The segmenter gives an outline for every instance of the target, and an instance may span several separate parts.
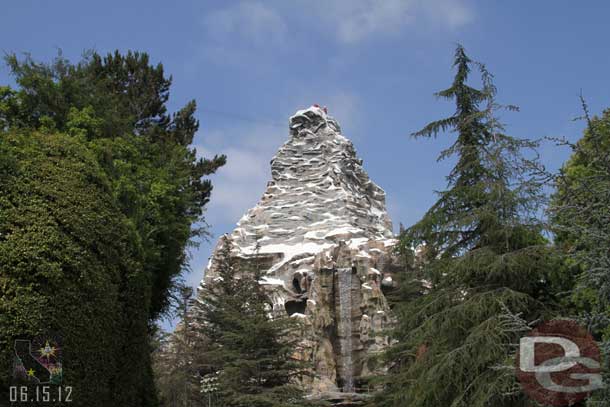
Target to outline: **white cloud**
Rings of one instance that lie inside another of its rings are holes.
[[[205,136],[206,148],[196,146],[198,155],[209,157],[216,153],[227,154],[227,164],[219,169],[216,174],[211,177],[214,187],[211,199],[206,212],[206,221],[213,226],[220,223],[235,223],[250,208],[256,204],[265,190],[266,184],[271,178],[270,171],[270,160],[287,137],[287,132],[275,127],[256,124],[232,128],[221,132],[217,131]]]
[[[222,152],[230,158],[230,164],[224,168],[225,177],[234,180],[242,179],[248,181],[259,179],[261,175],[266,175],[267,171],[267,163],[269,159],[264,159],[259,151],[252,151],[242,150],[235,148],[230,148]]]
[[[227,6],[207,11],[202,21],[206,35],[201,53],[208,60],[228,66],[243,67],[246,60],[249,69],[272,69],[294,57],[301,46],[305,50],[314,43],[307,42],[309,38],[315,38],[321,35],[333,42],[341,44],[356,45],[366,40],[399,34],[407,28],[422,30],[454,30],[474,20],[474,11],[470,0],[297,0],[289,2],[283,0],[245,1],[227,2]]]
[[[424,6],[429,8],[428,11],[431,17],[437,16],[438,19],[441,24],[447,24],[449,28],[454,29],[472,22],[475,16],[474,10],[464,1],[458,0],[437,0],[423,3]]]
[[[371,36],[394,34],[407,26],[424,23],[434,22],[438,29],[444,27],[452,29],[462,26],[472,21],[475,13],[465,0],[336,0],[329,3],[327,8],[323,9],[323,14],[334,29],[339,41],[345,43],[356,43]]]
[[[341,42],[350,43],[355,43],[367,37],[377,34],[392,33],[398,31],[401,26],[409,24],[413,21],[412,9],[413,1],[397,0],[386,0],[382,1],[368,0],[351,0],[349,1],[338,1],[331,3],[330,14],[338,38]]]
[[[239,2],[226,2],[227,6],[223,8],[208,10],[202,19],[202,23],[205,35],[198,56],[209,62],[223,66],[254,71],[267,71],[275,68],[279,50],[285,49],[288,37],[288,25],[284,17],[277,8],[268,2],[252,1],[243,1]]]
[[[239,36],[240,38],[259,45],[271,44],[276,45],[283,42],[287,29],[286,23],[280,14],[275,10],[260,2],[250,1],[243,1],[227,8],[214,11],[206,15],[204,19],[204,25],[210,35],[217,40],[221,41],[228,36],[235,35]]]

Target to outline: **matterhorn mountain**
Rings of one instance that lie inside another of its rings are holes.
[[[322,108],[316,105],[296,112],[289,120],[289,138],[271,160],[271,179],[257,205],[246,212],[230,235],[234,245],[234,255],[242,261],[255,261],[267,271],[261,283],[265,285],[273,301],[273,314],[278,315],[286,314],[303,320],[302,344],[299,357],[310,362],[316,375],[302,384],[312,396],[361,393],[367,391],[367,378],[385,370],[371,359],[389,345],[386,331],[392,320],[384,292],[394,286],[392,275],[397,266],[391,250],[395,243],[391,221],[386,211],[384,191],[369,178],[357,156],[352,142],[342,135],[340,125]],[[215,278],[215,266],[211,260],[206,270],[202,285]]]

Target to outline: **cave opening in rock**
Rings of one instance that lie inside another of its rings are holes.
[[[303,291],[298,277],[294,277],[293,281],[292,282],[293,287],[296,293],[301,294]]]
[[[289,301],[286,301],[285,306],[286,311],[289,316],[291,316],[297,313],[301,314],[305,314],[306,308],[306,301],[298,301],[293,300]]]

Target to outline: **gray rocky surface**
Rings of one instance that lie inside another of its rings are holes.
[[[389,343],[384,331],[391,322],[388,305],[382,290],[393,286],[392,272],[396,267],[390,248],[397,242],[393,239],[392,225],[386,210],[384,191],[370,180],[350,140],[344,137],[338,124],[323,108],[314,106],[297,112],[289,120],[289,138],[271,161],[271,178],[259,203],[243,216],[230,236],[235,246],[234,255],[247,262],[254,259],[267,270],[263,282],[273,300],[274,315],[288,314],[303,321],[302,341],[298,356],[312,363],[316,376],[303,383],[312,394],[363,390],[363,379],[384,369],[369,362],[368,357],[384,349]],[[215,278],[214,264],[209,263],[202,284]],[[351,271],[351,278],[338,276],[346,271]]]

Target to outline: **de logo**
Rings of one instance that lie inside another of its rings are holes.
[[[600,351],[595,341],[584,327],[571,320],[553,320],[542,324],[520,339],[519,350],[517,357],[517,375],[526,394],[530,397],[543,405],[556,406],[569,406],[587,398],[591,392],[604,387],[601,374]]]

